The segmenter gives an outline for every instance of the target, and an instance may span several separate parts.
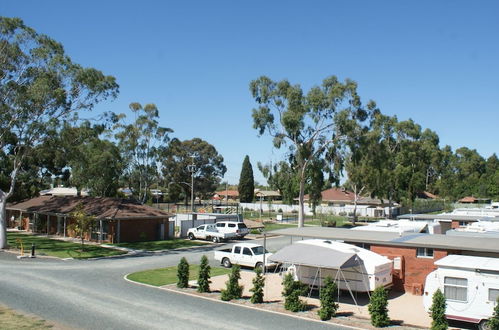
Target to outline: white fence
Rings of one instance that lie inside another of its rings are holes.
[[[299,205],[275,204],[270,204],[267,202],[263,203],[240,203],[241,208],[244,210],[251,210],[259,212],[261,208],[263,212],[277,212],[280,210],[285,213],[297,213],[299,210]],[[386,217],[389,213],[389,207],[377,207],[369,205],[357,205],[357,211],[356,209],[357,216],[366,217]],[[319,214],[342,215],[353,215],[354,209],[354,205],[334,206],[321,206],[316,206],[316,213]],[[313,215],[312,207],[307,204],[304,207],[306,215]],[[399,207],[392,207],[392,215],[395,216],[399,214]]]

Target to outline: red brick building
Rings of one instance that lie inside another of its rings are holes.
[[[74,237],[75,233],[71,231],[71,226],[74,221],[71,213],[79,207],[88,215],[94,217],[94,223],[91,231],[85,235],[85,239],[94,241],[115,243],[141,241],[161,240],[169,238],[169,218],[174,215],[130,200],[114,198],[84,197],[68,196],[63,197],[51,196],[41,196],[23,202],[8,204],[7,211],[8,227],[19,227],[31,232]]]
[[[433,264],[438,260],[450,254],[492,257],[499,258],[499,239],[490,237],[479,238],[473,237],[421,234],[402,234],[391,232],[367,231],[358,231],[340,228],[312,227],[304,227],[302,228],[291,228],[272,231],[275,233],[291,237],[291,241],[295,238],[318,238],[342,241],[346,243],[353,244],[370,250],[393,260],[393,290],[406,291],[418,295],[423,294],[426,276],[438,267]]]

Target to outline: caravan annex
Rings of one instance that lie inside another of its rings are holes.
[[[449,255],[435,262],[438,269],[427,275],[423,302],[426,310],[429,311],[432,303],[432,297],[435,291],[439,289],[445,294],[447,306],[446,309],[446,318],[473,323],[480,324],[480,328],[484,327],[485,321],[493,315],[493,311],[496,301],[499,296],[499,259],[494,258],[458,255]]]
[[[390,286],[392,282],[392,260],[371,251],[352,245],[329,240],[312,239],[297,242],[280,250],[270,257],[269,260],[280,263],[295,275],[295,279],[312,286],[322,286],[326,277],[330,276],[337,282],[340,289],[359,292],[369,292],[380,286]]]

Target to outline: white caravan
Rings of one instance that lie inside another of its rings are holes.
[[[439,289],[445,294],[447,306],[446,309],[446,317],[450,319],[479,324],[480,329],[486,329],[485,325],[486,321],[493,315],[493,310],[499,295],[499,258],[494,258],[457,255],[449,255],[435,262],[438,269],[427,275],[425,285],[425,290],[423,300],[425,310],[429,312],[432,302],[432,297],[435,291]]]
[[[392,260],[366,249],[353,245],[329,240],[311,239],[299,241],[282,249],[268,259],[282,264],[284,269],[294,274],[295,279],[312,286],[322,286],[325,278],[329,276],[338,281],[339,288],[343,290],[362,292],[369,292],[380,286],[390,287],[392,283]]]

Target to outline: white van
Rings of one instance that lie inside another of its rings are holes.
[[[216,223],[217,230],[222,233],[235,233],[237,238],[242,238],[249,234],[249,230],[246,225],[242,222],[230,221],[221,221]]]

